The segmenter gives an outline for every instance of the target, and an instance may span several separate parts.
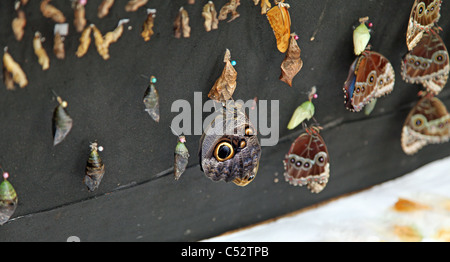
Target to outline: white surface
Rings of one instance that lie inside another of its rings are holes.
[[[406,241],[395,233],[395,227],[406,226],[415,230],[421,237],[419,241],[450,241],[450,157],[433,162],[401,177],[373,187],[365,191],[335,200],[321,206],[281,218],[275,221],[261,224],[242,230],[203,240],[207,242],[221,241],[226,242],[285,242],[334,241],[338,242],[357,241],[386,241],[390,242],[401,241]],[[393,207],[400,197],[428,206],[428,209],[418,210],[411,212],[396,212]],[[444,237],[442,231],[447,232]]]

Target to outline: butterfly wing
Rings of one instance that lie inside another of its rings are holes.
[[[293,143],[283,163],[285,171],[284,174],[285,180],[292,185],[298,186],[302,186],[306,185],[311,192],[318,193],[322,191],[328,182],[330,171],[330,166],[327,148],[322,137],[317,133],[306,132],[300,135]]]
[[[401,138],[401,145],[404,152],[409,155],[415,154],[419,150],[428,144],[436,144],[445,142],[450,139],[450,116],[444,104],[436,97],[426,97],[428,96],[422,98],[410,112],[407,117],[403,126]]]
[[[391,92],[393,89],[395,81],[395,72],[389,60],[379,53],[372,51],[365,51],[354,61],[350,68],[348,77],[343,87],[346,108],[352,111],[358,112],[366,105],[372,101],[373,99],[381,97]]]
[[[402,61],[402,78],[407,82],[421,84],[429,91],[435,94],[438,94],[446,84],[449,74],[449,55],[446,46],[438,34],[432,31],[423,34],[422,38],[419,42],[410,52],[406,54]]]
[[[407,32],[406,39],[408,50],[412,50],[418,43],[422,37],[424,33],[430,30],[433,26],[440,18],[440,12],[441,0],[421,0],[423,1],[416,0],[413,5],[410,15]]]
[[[275,35],[277,42],[277,47],[280,52],[285,53],[289,46],[291,31],[290,26],[291,28],[291,22],[290,15],[288,11],[289,5],[284,3],[279,3],[278,5],[273,7],[267,13],[267,17]]]

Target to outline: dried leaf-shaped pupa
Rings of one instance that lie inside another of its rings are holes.
[[[28,85],[28,81],[26,76],[24,72],[18,63],[14,61],[14,60],[11,55],[7,52],[7,48],[5,48],[5,50],[3,58],[3,76],[5,84],[8,90],[14,90],[15,88],[14,83],[18,84],[21,88],[23,88]]]
[[[108,14],[110,9],[114,3],[114,0],[103,0],[101,4],[99,5],[98,10],[97,16],[100,18],[102,18],[106,16]]]
[[[67,20],[66,19],[63,13],[58,9],[49,3],[52,0],[44,0],[41,2],[40,9],[44,17],[49,18],[51,18],[54,22],[59,23],[63,23]]]
[[[87,52],[91,42],[91,38],[92,26],[87,26],[83,31],[79,39],[80,43],[77,50],[76,55],[77,57],[81,57],[85,55]]]
[[[181,7],[177,16],[175,19],[173,26],[174,26],[174,34],[175,38],[181,38],[181,34],[185,38],[189,38],[190,36],[191,27],[189,25],[189,16],[187,11],[182,7]]]
[[[137,10],[141,7],[145,5],[148,1],[149,0],[130,0],[125,7],[125,10],[128,12],[133,12]]]
[[[54,42],[53,51],[55,55],[58,59],[64,59],[65,55],[64,40],[68,33],[68,25],[69,24],[66,23],[62,24],[56,24],[54,30]]]
[[[180,136],[176,147],[175,150],[174,170],[175,180],[179,179],[186,169],[188,162],[188,158],[190,157],[189,152],[185,144],[186,140],[185,136]]]
[[[225,20],[227,17],[229,13],[231,13],[231,17],[230,20],[227,21],[230,22],[234,20],[240,16],[240,15],[237,11],[237,9],[240,4],[240,0],[231,0],[223,6],[220,10],[218,17],[219,20]]]
[[[50,60],[46,51],[43,47],[42,45],[41,34],[38,32],[36,32],[33,41],[33,45],[34,51],[38,59],[39,64],[42,66],[42,70],[48,70],[50,65]]]
[[[159,105],[159,95],[154,84],[155,82],[156,84],[156,79],[153,75],[151,78],[150,84],[146,90],[144,96],[143,101],[146,108],[145,111],[157,122],[159,122],[160,118]]]
[[[13,19],[12,23],[12,27],[15,37],[17,41],[21,41],[24,35],[24,29],[26,25],[26,18],[25,13],[23,10],[19,9],[17,12],[17,17]]]
[[[144,39],[145,41],[149,41],[151,37],[154,33],[153,28],[154,24],[154,20],[156,16],[156,10],[154,9],[147,9],[147,11],[148,15],[146,20],[143,25],[141,35]]]
[[[17,194],[14,188],[11,184],[7,179],[8,177],[8,173],[4,172],[3,174],[4,180],[0,185],[0,225],[2,225],[7,222],[14,213],[18,204],[18,199]]]
[[[216,81],[213,87],[210,91],[208,95],[209,98],[218,102],[225,103],[226,101],[231,99],[236,87],[237,72],[234,68],[230,61],[231,57],[230,51],[227,48],[224,58],[225,66],[220,77]]]
[[[98,53],[101,55],[104,60],[108,60],[110,57],[109,52],[109,48],[110,44],[117,42],[118,40],[122,35],[124,30],[123,25],[124,24],[129,22],[129,19],[121,19],[118,24],[118,25],[115,30],[112,31],[107,33],[103,37],[100,31],[95,25],[91,25]]]
[[[289,5],[281,2],[277,5],[270,9],[267,13],[267,17],[272,28],[277,42],[277,47],[280,52],[284,53],[288,49],[290,36],[291,36],[291,22],[290,15],[288,11]]]
[[[297,43],[295,34],[292,34],[288,50],[285,58],[281,65],[281,73],[280,80],[286,83],[290,86],[292,87],[292,81],[293,79],[301,69],[303,65],[303,62],[300,57],[301,51]]]
[[[217,17],[217,11],[216,11],[214,3],[212,1],[208,1],[208,3],[204,5],[202,15],[203,16],[205,20],[204,25],[206,31],[208,32],[212,30],[218,29],[218,25],[219,21]]]
[[[270,0],[262,0],[261,3],[261,13],[262,15],[267,13],[268,9],[269,11],[271,7],[272,6],[270,2],[268,1]],[[256,2],[255,5],[257,4]]]
[[[73,120],[72,119],[69,115],[66,110],[68,104],[65,100],[64,102],[58,95],[57,100],[59,104],[55,109],[53,115],[53,131],[54,141],[53,145],[55,146],[63,141],[66,136],[67,136],[71,129],[73,124]]]
[[[101,158],[98,152],[104,150],[101,146],[99,147],[97,142],[92,142],[90,146],[91,151],[87,162],[85,175],[84,180],[85,185],[88,187],[89,191],[93,191],[98,188],[101,182],[105,172],[105,167]]]
[[[76,0],[73,7],[74,9],[74,25],[77,32],[82,32],[84,29],[87,23],[87,21],[85,17],[85,9],[84,5],[81,0]]]

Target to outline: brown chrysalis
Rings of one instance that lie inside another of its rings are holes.
[[[191,27],[189,25],[189,16],[187,11],[182,7],[181,7],[176,18],[175,19],[173,26],[174,26],[174,36],[177,38],[181,38],[182,35],[185,38],[189,38],[190,36]]]
[[[205,20],[204,25],[206,31],[208,32],[212,30],[218,29],[218,25],[219,21],[217,17],[217,11],[216,11],[214,3],[212,1],[208,1],[208,3],[204,5],[202,15],[203,16]]]
[[[296,41],[297,35],[292,33],[289,46],[284,60],[281,65],[281,71],[280,80],[286,83],[292,87],[292,81],[293,79],[301,69],[303,65],[303,62],[300,57],[301,51]]]
[[[107,33],[103,36],[102,35],[100,31],[95,25],[90,25],[92,26],[93,34],[98,53],[101,55],[104,60],[108,60],[110,57],[109,52],[109,48],[110,44],[117,42],[118,40],[122,35],[124,30],[123,25],[129,21],[128,19],[123,19],[119,21],[118,25],[115,30],[112,31]]]
[[[230,20],[227,21],[230,22],[234,20],[240,16],[240,15],[237,11],[237,9],[240,4],[240,0],[231,0],[223,6],[220,10],[218,18],[220,20],[225,20],[227,17],[229,13],[231,13],[231,17]]]
[[[54,22],[59,23],[63,23],[67,20],[66,19],[63,13],[58,9],[49,3],[52,0],[42,0],[41,4],[40,5],[40,9],[44,17],[49,18],[51,18]]]
[[[18,84],[21,88],[23,88],[28,85],[28,81],[26,76],[20,65],[15,61],[14,60],[11,55],[7,52],[7,48],[6,47],[4,51],[3,62],[3,74],[4,82],[6,86],[7,90],[14,90],[15,88],[14,84]]]
[[[54,42],[53,51],[55,55],[58,59],[64,59],[65,55],[64,40],[68,33],[68,25],[69,24],[66,23],[62,24],[56,24],[54,30]]]
[[[227,48],[224,57],[225,66],[221,75],[216,81],[213,87],[210,91],[208,95],[209,98],[218,102],[224,103],[228,100],[232,99],[232,96],[236,88],[237,73],[230,61],[231,57],[230,51]]]
[[[39,64],[42,66],[42,70],[46,70],[49,69],[50,64],[50,60],[45,49],[43,48],[42,43],[42,38],[40,32],[36,32],[33,41],[33,45],[34,51],[38,59]]]
[[[77,57],[81,57],[85,55],[87,52],[91,42],[91,34],[93,26],[92,25],[87,27],[83,30],[83,31],[79,39],[79,45],[76,54]]]
[[[147,9],[147,18],[142,27],[142,30],[141,35],[144,39],[145,41],[149,41],[154,33],[153,28],[154,24],[154,20],[156,16],[156,9]]]
[[[125,7],[125,10],[128,12],[133,12],[137,10],[141,7],[145,5],[148,1],[149,0],[130,0]]]
[[[114,3],[114,0],[103,0],[101,4],[100,4],[98,8],[98,12],[97,14],[98,18],[102,18],[108,15],[110,9]]]
[[[24,29],[26,25],[26,18],[25,13],[23,10],[19,9],[18,11],[17,9],[17,17],[13,19],[12,23],[12,27],[15,37],[17,41],[21,41],[24,35]]]
[[[87,21],[85,17],[85,9],[84,5],[81,0],[77,0],[73,2],[74,16],[74,25],[77,32],[82,32],[85,27],[87,23]]]

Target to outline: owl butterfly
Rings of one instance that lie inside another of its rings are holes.
[[[222,108],[206,129],[200,139],[199,149],[199,156],[201,169],[210,180],[217,181],[233,182],[239,186],[247,186],[255,177],[258,170],[261,153],[261,148],[256,133],[255,129],[244,112],[242,105],[233,103],[235,102],[231,100],[226,103],[226,107]]]
[[[277,47],[280,52],[285,53],[289,46],[291,34],[291,22],[290,15],[287,9],[291,6],[283,1],[277,2],[279,3],[270,9],[267,13],[267,17],[275,35],[277,43]]]
[[[432,0],[422,0],[424,1],[415,0],[411,11],[407,29],[406,40],[408,50],[412,50],[417,44],[423,36],[423,33],[429,31],[440,18],[440,8],[442,1],[438,0],[430,1]]]
[[[408,115],[403,126],[401,138],[401,145],[404,152],[409,155],[414,154],[423,147],[428,144],[436,144],[446,142],[450,139],[450,116],[444,104],[436,97],[429,95],[422,97]]]
[[[320,128],[315,126],[306,129],[306,132],[302,133],[292,144],[288,153],[283,161],[285,170],[284,175],[286,181],[295,186],[305,186],[313,193],[320,193],[325,187],[328,181],[330,173],[330,167],[328,151],[324,141],[319,132]]]
[[[431,31],[423,33],[423,36],[419,42],[410,52],[406,54],[402,61],[402,78],[407,82],[421,84],[430,92],[436,95],[442,90],[446,83],[449,75],[449,55],[446,47],[439,35],[433,30],[429,30]]]
[[[344,84],[343,88],[346,108],[351,111],[358,112],[366,105],[370,103],[374,99],[378,98],[390,93],[393,89],[395,80],[395,73],[390,61],[382,55],[374,51],[370,51],[366,50],[359,56],[355,60],[351,66],[348,77]]]

